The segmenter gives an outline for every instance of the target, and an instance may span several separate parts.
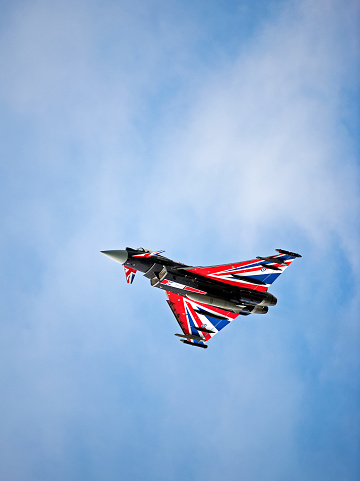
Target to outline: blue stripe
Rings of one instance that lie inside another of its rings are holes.
[[[245,276],[248,277],[250,281],[252,279],[250,278],[264,282],[268,284],[272,284],[279,276],[281,273],[280,271],[279,273],[264,274],[260,275],[257,275]]]
[[[210,316],[206,316],[207,319],[213,324],[215,328],[219,331],[225,327],[231,322],[226,320],[221,320],[214,318],[213,318]]]

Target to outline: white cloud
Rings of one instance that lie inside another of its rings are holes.
[[[7,274],[2,343],[4,394],[1,402],[9,413],[3,440],[8,451],[1,468],[8,478],[33,479],[52,477],[54,464],[61,478],[79,477],[93,479],[118,479],[119,473],[142,477],[145,472],[156,479],[182,479],[184,471],[198,479],[213,477],[271,479],[305,479],[304,473],[318,474],[319,460],[304,468],[300,458],[316,447],[321,463],[331,457],[340,473],[353,475],[351,446],[358,433],[345,428],[354,412],[353,391],[347,386],[358,370],[355,294],[342,287],[352,282],[348,268],[356,263],[358,193],[354,140],[344,126],[344,90],[352,92],[357,54],[354,48],[356,5],[350,2],[346,9],[337,1],[307,2],[286,4],[282,14],[265,23],[240,47],[235,58],[203,62],[197,50],[196,22],[160,3],[70,4],[18,4],[3,34],[2,61],[6,74],[1,93],[15,128],[7,144],[16,162],[7,164],[7,184],[2,192],[11,208],[4,211],[3,263]],[[305,256],[279,282],[280,306],[264,319],[246,319],[233,324],[205,353],[194,352],[172,339],[176,324],[159,291],[152,292],[139,274],[133,286],[126,286],[121,267],[101,256],[98,250],[135,245],[166,249],[169,256],[185,262],[223,262],[240,255],[268,254],[275,246],[298,250]],[[188,464],[195,457],[211,461],[205,466]],[[348,454],[336,455],[339,441],[349,448]],[[344,315],[343,303],[352,303]],[[336,397],[340,386],[345,398]]]
[[[190,215],[188,225],[195,223],[204,226],[209,218],[216,227],[216,236],[223,232],[222,240],[232,247],[238,243],[238,234],[242,235],[242,241],[257,245],[266,232],[274,236],[276,231],[284,229],[293,231],[293,237],[301,236],[323,248],[330,249],[332,240],[336,236],[356,267],[358,234],[353,232],[359,210],[358,167],[356,161],[356,145],[344,125],[349,119],[343,116],[345,101],[343,91],[353,86],[355,69],[351,67],[356,61],[356,53],[352,48],[354,37],[353,19],[357,9],[356,4],[344,11],[336,2],[322,2],[315,6],[306,1],[296,6],[290,5],[279,19],[270,25],[249,44],[241,48],[237,61],[205,78],[201,90],[192,107],[187,125],[183,120],[172,143],[163,153],[163,169],[164,181],[161,189],[154,188],[155,181],[150,182],[145,197],[161,208],[159,215],[167,215],[170,221],[190,206],[195,215]]]

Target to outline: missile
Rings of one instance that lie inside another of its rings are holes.
[[[206,340],[202,337],[195,335],[190,334],[188,335],[184,334],[180,334],[176,333],[175,336],[187,339],[190,339],[198,341],[204,341]]]

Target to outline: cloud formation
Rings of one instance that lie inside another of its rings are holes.
[[[2,433],[1,478],[5,480],[80,479],[240,479],[357,479],[359,442],[358,414],[359,370],[356,278],[359,204],[357,115],[353,105],[358,93],[356,74],[359,62],[356,1],[346,6],[335,0],[317,2],[273,2],[259,12],[248,1],[240,4],[153,2],[17,2],[8,7],[0,38],[2,120],[2,202],[1,277],[3,314],[1,324]],[[173,340],[176,325],[160,291],[153,292],[138,274],[133,286],[126,286],[122,269],[99,254],[99,250],[141,245],[166,251],[169,257],[195,264],[213,264],[270,253],[276,246],[301,252],[303,256],[273,289],[280,303],[265,319],[247,318],[229,326],[204,355]]]

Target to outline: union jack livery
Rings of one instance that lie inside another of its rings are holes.
[[[125,274],[127,283],[132,284],[133,281],[135,277],[136,271],[137,273],[136,269],[130,268],[124,265]]]
[[[277,254],[266,257],[259,256],[252,260],[220,265],[204,267],[200,266],[191,266],[173,261],[161,255],[165,251],[153,251],[142,248],[135,249],[127,247],[126,250],[118,250],[102,251],[103,254],[124,265],[125,273],[127,282],[131,284],[137,271],[143,272],[145,277],[149,278],[151,286],[165,290],[168,298],[168,303],[183,333],[177,335],[183,343],[196,347],[207,348],[207,342],[216,334],[240,315],[259,314],[267,314],[269,306],[277,305],[277,298],[268,292],[269,287],[295,259],[302,255],[276,248]]]

